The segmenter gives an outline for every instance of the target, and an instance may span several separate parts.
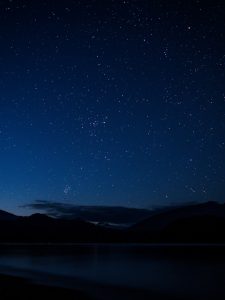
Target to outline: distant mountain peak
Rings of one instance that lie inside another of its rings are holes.
[[[39,213],[35,213],[31,215],[27,218],[34,220],[41,220],[39,221],[44,220],[51,220],[54,218],[47,216],[49,215]]]

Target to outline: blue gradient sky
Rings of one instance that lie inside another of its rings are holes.
[[[65,202],[82,205],[120,205],[136,207],[148,207],[193,201],[217,200],[224,201],[225,139],[225,74],[224,70],[225,56],[225,5],[223,1],[114,1],[30,1],[1,1],[0,8],[0,105],[0,207],[17,213],[28,213],[19,206],[38,199]]]

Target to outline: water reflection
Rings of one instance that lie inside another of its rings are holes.
[[[0,265],[5,267],[23,270],[27,272],[28,277],[30,272],[44,272],[50,274],[59,275],[68,278],[78,278],[98,283],[117,286],[129,287],[152,291],[158,291],[182,297],[208,299],[217,295],[225,296],[225,264],[224,247],[200,247],[192,246],[186,247],[182,246],[170,247],[166,246],[130,245],[89,245],[47,246],[5,246],[0,248]]]

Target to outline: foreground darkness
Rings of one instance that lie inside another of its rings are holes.
[[[59,299],[63,297],[67,299],[75,299],[86,300],[91,299],[83,293],[78,291],[70,290],[62,288],[52,287],[34,284],[28,280],[21,278],[14,277],[12,276],[0,275],[0,287],[1,299],[14,299],[15,297],[25,299],[32,299],[37,300],[42,297],[55,298],[59,297]]]
[[[33,283],[27,279],[10,276],[0,275],[0,285],[1,299],[5,300],[18,298],[29,300],[27,299],[31,299],[38,300],[42,298],[64,299],[73,300],[71,299],[84,300],[96,300],[96,298],[91,296],[87,295],[87,293],[76,290],[56,287],[47,286]],[[161,300],[165,299],[170,300],[183,300],[161,293],[151,293],[140,290],[133,289],[132,291],[128,291],[122,289],[116,292],[123,295],[123,292],[127,297],[127,293],[129,295],[129,299],[133,300],[140,299],[146,300],[151,298],[153,300]],[[184,300],[188,300],[185,298],[182,299]]]

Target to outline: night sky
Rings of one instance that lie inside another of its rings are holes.
[[[107,205],[145,208],[196,201],[225,200],[225,12],[225,2],[200,0],[190,1],[92,0],[36,1],[0,1],[0,208],[17,213],[27,213],[21,206],[36,200],[44,200],[83,205]]]

